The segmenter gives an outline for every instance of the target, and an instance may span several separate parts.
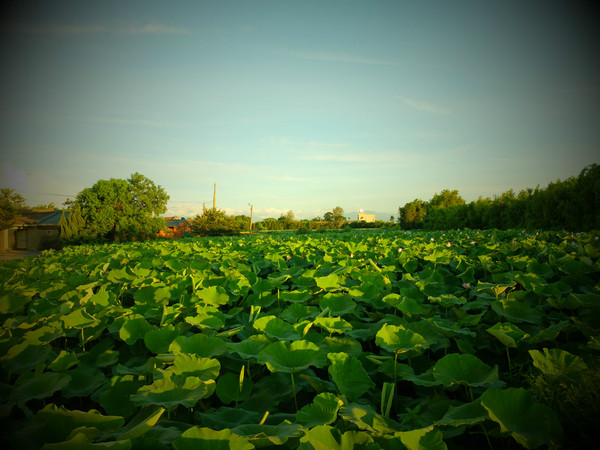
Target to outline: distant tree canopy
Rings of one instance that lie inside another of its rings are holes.
[[[210,236],[231,235],[238,234],[240,230],[240,224],[236,219],[236,217],[228,215],[222,210],[210,208],[204,208],[202,215],[198,215],[189,221],[192,227],[192,232],[195,234],[205,236]]]
[[[550,183],[544,188],[527,189],[515,194],[512,189],[490,199],[482,198],[467,204],[458,194],[457,190],[451,191],[445,190],[435,196],[428,202],[416,199],[399,208],[399,220],[402,228],[446,229],[469,228],[485,229],[490,228],[508,229],[513,228],[566,229],[574,231],[583,231],[600,229],[600,165],[594,164],[583,169],[578,176]]]
[[[8,228],[14,223],[14,219],[19,215],[20,210],[26,207],[24,198],[12,189],[6,188],[2,188],[0,191],[0,230]]]
[[[90,188],[86,188],[77,195],[75,200],[67,202],[69,209],[75,213],[69,227],[71,227],[69,239],[84,241],[109,241],[151,237],[164,228],[164,219],[160,216],[166,212],[169,198],[163,188],[139,173],[135,173],[127,180],[120,179],[100,180]]]

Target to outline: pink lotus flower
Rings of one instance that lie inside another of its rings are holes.
[[[452,245],[449,241],[446,245],[446,247],[450,248]]]
[[[463,288],[468,289],[470,288],[470,283],[463,283]]]
[[[399,253],[403,251],[403,249],[402,248],[398,248],[398,251]]]

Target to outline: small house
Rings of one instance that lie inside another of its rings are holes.
[[[62,210],[37,210],[23,210],[13,223],[10,228],[0,231],[0,250],[6,251],[11,250],[43,250],[59,247],[59,222],[62,215]]]
[[[156,235],[159,237],[175,238],[179,238],[190,234],[192,230],[191,224],[184,218],[179,219],[176,215],[175,217],[165,217],[164,219],[167,230],[162,230]]]

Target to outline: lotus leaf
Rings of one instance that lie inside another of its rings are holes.
[[[152,384],[143,386],[134,394],[129,397],[134,404],[147,405],[155,405],[164,407],[170,409],[179,405],[189,408],[193,407],[201,398],[208,397],[214,392],[215,386],[214,380],[204,381],[196,377],[180,377],[172,376],[172,377],[155,380]]]
[[[177,450],[196,450],[200,448],[208,450],[252,450],[254,447],[247,438],[235,434],[230,429],[226,429],[218,431],[208,428],[195,426],[183,432],[180,437],[173,441],[173,447]]]
[[[342,334],[348,331],[352,330],[352,325],[343,319],[338,317],[318,317],[314,320],[314,324],[330,333],[338,333]]]
[[[268,345],[271,344],[269,340],[266,336],[261,334],[262,335],[253,335],[241,342],[231,343],[227,343],[227,348],[229,348],[240,355],[244,359],[248,359],[253,357],[257,357],[260,352]]]
[[[8,401],[24,402],[34,399],[43,399],[52,396],[56,391],[60,391],[68,385],[71,380],[70,376],[63,373],[45,372],[40,374],[32,374],[24,379],[20,379],[18,384],[10,391]]]
[[[342,434],[337,428],[333,428],[327,425],[321,425],[313,428],[304,434],[300,440],[299,450],[341,450],[357,448],[362,448],[366,450],[375,450],[380,448],[367,433],[358,431],[347,431]]]
[[[180,331],[172,325],[169,324],[157,329],[153,329],[149,331],[144,335],[143,339],[146,346],[150,351],[156,354],[165,353],[169,351],[169,348],[174,339],[180,335]]]
[[[562,427],[553,410],[544,405],[534,402],[532,396],[524,388],[510,388],[505,390],[489,389],[481,396],[481,404],[488,412],[490,418],[499,424],[502,432],[510,434],[518,443],[527,448],[535,448],[545,444],[559,444],[562,439]]]
[[[324,425],[333,423],[337,418],[337,413],[339,409],[343,404],[343,401],[333,394],[331,393],[321,393],[316,396],[311,404],[305,406],[299,411],[296,414],[297,421],[309,428],[319,425]]]
[[[293,340],[300,339],[301,335],[297,333],[293,326],[281,319],[273,315],[261,317],[253,322],[253,328],[266,334],[267,336],[281,340]]]
[[[433,377],[436,382],[446,387],[450,387],[456,384],[459,384],[476,387],[499,387],[504,383],[498,379],[498,367],[491,368],[474,355],[466,354],[451,353],[437,361],[432,370]]]
[[[176,354],[185,353],[194,354],[201,357],[210,358],[226,353],[227,349],[227,346],[224,340],[219,338],[206,335],[202,333],[198,333],[190,336],[177,336],[169,346],[169,352]]]
[[[246,437],[257,447],[267,447],[271,445],[276,445],[280,446],[285,444],[291,438],[297,437],[302,434],[302,426],[297,424],[286,421],[276,425],[271,425],[261,424],[263,425],[253,424],[243,425],[236,427],[232,430],[235,434]]]
[[[278,371],[288,373],[293,373],[308,368],[309,366],[322,367],[326,364],[325,354],[321,351],[319,347],[311,342],[304,340],[298,340],[291,343],[284,341],[280,341],[270,344],[259,353],[258,358],[258,363],[266,363],[269,370],[273,372]]]
[[[358,359],[354,357],[350,356],[345,353],[329,353],[327,356],[331,363],[328,369],[328,371],[341,394],[346,396],[351,402],[357,399],[374,386],[374,384]]]
[[[226,305],[231,300],[227,292],[223,287],[219,286],[210,286],[210,287],[197,291],[196,295],[203,300],[206,304],[214,306]]]
[[[219,374],[221,366],[218,360],[210,358],[203,358],[194,354],[180,353],[175,356],[173,365],[166,370],[158,369],[166,378],[172,375],[170,374],[180,375],[184,375],[187,377],[196,377],[203,381],[213,380],[217,378]]]
[[[140,388],[146,384],[144,377],[133,375],[116,375],[111,378],[108,388],[100,394],[99,399],[100,404],[108,414],[113,415],[127,417],[134,413],[134,407],[130,399],[130,395],[134,394]]]
[[[528,335],[515,325],[511,323],[498,323],[491,327],[486,330],[486,331],[495,337],[507,347],[516,348],[518,343],[522,340],[528,336]]]
[[[419,334],[402,326],[397,326],[384,324],[377,333],[375,343],[386,350],[396,353],[403,356],[409,352],[418,353],[429,347],[429,344],[425,338]]]
[[[537,350],[529,350],[534,366],[538,368],[543,373],[551,377],[565,377],[574,380],[578,380],[581,374],[588,372],[589,368],[583,359],[564,350],[543,348],[543,353]]]
[[[356,308],[356,304],[349,295],[345,294],[340,294],[326,293],[323,297],[319,303],[319,307],[324,311],[328,307],[331,315],[337,316],[341,316],[345,314],[352,314]]]
[[[216,386],[216,393],[220,400],[225,404],[229,404],[233,402],[244,401],[251,395],[253,384],[251,380],[247,377],[243,378],[241,390],[240,387],[240,376],[231,372],[226,372],[217,379]]]
[[[119,331],[119,337],[129,345],[131,345],[139,339],[143,339],[146,333],[154,329],[154,327],[147,322],[144,318],[132,318],[134,319],[125,320],[122,325]]]
[[[433,425],[432,426],[405,432],[397,432],[395,435],[399,437],[403,444],[410,450],[446,450],[447,446],[443,440],[443,434],[441,430],[435,429]]]

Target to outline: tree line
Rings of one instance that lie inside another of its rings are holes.
[[[495,228],[500,229],[520,228],[535,229],[565,229],[573,231],[585,231],[600,229],[600,165],[594,164],[584,168],[578,176],[552,182],[545,187],[529,188],[516,193],[511,189],[492,199],[479,197],[476,201],[466,203],[456,190],[444,190],[439,194],[435,194],[429,202],[416,199],[399,208],[399,222],[402,229],[419,229],[436,230],[466,228],[481,229]]]

